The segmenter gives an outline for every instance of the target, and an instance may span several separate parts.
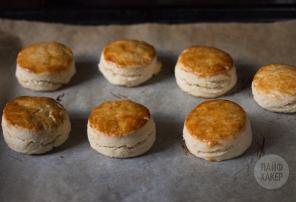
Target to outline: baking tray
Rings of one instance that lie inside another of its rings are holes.
[[[69,140],[60,147],[44,155],[23,155],[10,150],[0,136],[0,201],[163,201],[294,201],[296,197],[295,189],[296,185],[295,175],[296,163],[295,153],[296,131],[296,114],[282,114],[265,111],[254,102],[250,89],[251,80],[259,66],[269,63],[279,63],[296,64],[296,21],[268,23],[205,23],[178,25],[153,24],[96,26],[76,26],[18,21],[0,20],[0,84],[1,88],[0,103],[2,109],[7,101],[17,96],[26,95],[48,96],[57,99],[65,106],[71,117],[72,129]],[[182,137],[183,122],[186,115],[196,105],[204,100],[186,94],[177,87],[173,72],[177,57],[181,50],[195,44],[199,44],[217,47],[229,52],[233,57],[237,68],[239,81],[234,90],[221,98],[232,100],[243,106],[251,120],[254,139],[252,145],[245,154],[236,159],[220,162],[210,162],[196,158],[186,151]],[[129,98],[145,105],[150,109],[156,122],[157,138],[155,144],[147,154],[136,158],[124,159],[112,159],[99,154],[90,148],[86,133],[87,118],[92,108],[103,100],[122,98]],[[23,46],[33,42],[58,40],[66,44],[74,50],[77,69],[77,73],[69,84],[54,92],[35,92],[22,88],[17,82],[14,74],[16,54]],[[97,65],[101,49],[107,42],[123,38],[133,38],[147,41],[155,46],[163,65],[163,69],[160,74],[139,87],[127,88],[112,85],[106,81],[98,71]],[[254,166],[261,154],[277,154],[284,158],[289,165],[290,175],[286,184],[279,189],[271,191],[259,186],[254,177]]]

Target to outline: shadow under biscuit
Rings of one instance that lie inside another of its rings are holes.
[[[252,156],[258,158],[258,159],[265,154],[266,150],[270,145],[271,141],[270,143],[268,135],[269,134],[273,131],[273,126],[264,121],[263,121],[259,118],[256,116],[254,115],[249,117],[251,122],[252,133],[253,137],[252,143],[248,150],[242,155],[248,156]]]
[[[237,82],[235,85],[226,95],[232,95],[240,92],[247,89],[251,89],[251,84],[254,76],[257,70],[256,67],[257,67],[256,65],[243,62],[239,62],[236,64],[237,78]]]
[[[178,141],[182,140],[182,133],[183,125],[174,120],[170,117],[167,115],[157,114],[153,115],[153,116],[156,126],[156,140],[154,144],[149,152],[154,153],[160,152],[168,149],[178,142]]]
[[[12,98],[13,94],[14,94],[15,88],[18,84],[18,83],[15,77],[16,63],[16,59],[18,51],[21,49],[21,42],[19,38],[18,37],[2,31],[0,29],[0,60],[1,62],[0,73],[2,76],[0,80],[0,87],[1,85],[0,94],[0,102],[1,108],[2,110],[4,106],[7,101]]]
[[[162,82],[167,79],[171,77],[174,77],[174,69],[176,62],[176,57],[174,57],[174,55],[167,53],[161,53],[158,55],[158,59],[161,63],[162,64],[161,68],[161,72],[160,70],[159,74],[155,75],[147,81],[140,85],[139,86],[151,85],[152,84]]]
[[[74,117],[76,116],[72,114],[71,113],[70,119],[71,123],[71,131],[68,138],[65,143],[58,147],[56,147],[47,154],[54,153],[69,149],[70,148],[75,147],[87,141],[87,118],[71,118],[71,116]]]
[[[101,74],[98,69],[98,62],[95,61],[90,59],[81,59],[77,58],[79,59],[75,62],[76,70],[76,72],[69,84],[63,86],[61,89],[68,88],[72,86],[75,86],[80,85],[94,78],[102,77],[101,76]]]

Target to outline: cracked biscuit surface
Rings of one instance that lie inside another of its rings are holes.
[[[144,106],[140,104],[134,102],[130,100],[115,100],[113,101],[108,101],[101,104],[94,109],[91,114],[89,118],[89,123],[91,127],[95,129],[108,135],[115,136],[127,136],[132,132],[142,127],[146,123],[147,123],[150,118],[150,113],[148,109]]]
[[[181,68],[185,70],[193,73],[199,76],[200,77],[206,77],[211,76],[229,71],[234,65],[233,66],[233,61],[230,55],[227,53],[223,51],[216,48],[203,46],[194,46],[192,47],[184,50],[179,57],[178,62],[179,63]]]
[[[17,63],[20,67],[32,72],[37,73],[43,73],[45,72],[54,73],[67,70],[70,66],[73,61],[73,55],[71,50],[64,45],[60,43],[56,42],[45,42],[41,43],[32,44],[22,49],[18,54],[17,59]]]
[[[136,40],[117,40],[119,41],[114,41],[106,45],[101,54],[99,65],[98,63],[99,70],[109,82],[115,85],[120,85],[130,87],[136,86],[141,84],[160,72],[161,68],[161,64],[157,57],[156,52],[153,46],[145,42]]]
[[[4,109],[3,114],[8,124],[10,124],[15,127],[18,127],[31,130],[46,130],[46,129],[58,127],[59,124],[63,123],[64,119],[64,115],[65,111],[63,107],[53,99],[45,97],[36,97],[22,96],[7,103]]]
[[[147,43],[143,41],[133,40],[120,40],[109,43],[104,49],[103,51],[103,55],[104,59],[108,62],[111,62],[117,65],[117,67],[122,68],[131,68],[145,66],[151,63],[154,58],[155,58],[156,54],[154,47]]]
[[[192,136],[201,140],[207,142],[208,145],[214,145],[219,144],[220,141],[229,138],[235,138],[239,131],[245,126],[246,120],[246,115],[244,110],[238,105],[230,101],[226,100],[209,100],[211,101],[206,101],[200,104],[189,113],[186,118],[185,122],[185,126]]]

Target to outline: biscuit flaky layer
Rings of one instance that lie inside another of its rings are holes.
[[[110,136],[103,133],[94,129],[88,123],[87,130],[88,138],[91,146],[93,149],[100,153],[110,157],[121,158],[127,158],[137,156],[142,154],[146,152],[150,149],[154,142],[156,137],[156,133],[155,124],[152,117],[142,127],[134,131],[128,136]]]
[[[156,56],[156,52],[154,48],[154,47],[147,43],[142,41],[132,40],[120,40],[112,42],[105,47],[103,51],[103,55],[104,59],[108,62],[114,63],[117,67],[122,68],[140,67],[145,66],[151,63]]]
[[[254,79],[253,80],[253,87],[259,92],[267,94],[274,94],[274,96],[276,96],[281,97],[278,95],[283,94],[291,96],[296,96],[296,67],[291,66],[282,64],[270,64],[262,67],[259,70],[255,75]]]
[[[229,138],[233,138],[244,128],[246,121],[246,114],[242,107],[235,103],[231,101],[227,100],[218,99],[216,100],[212,100],[206,101],[196,106],[187,116],[185,122],[185,126],[191,135],[192,136],[204,142],[207,142],[209,146],[214,146],[220,142],[224,140]]]
[[[142,105],[126,99],[127,100],[119,100],[107,101],[101,104],[94,109],[92,111],[90,115],[88,120],[90,127],[98,131],[107,135],[116,136],[126,136],[145,125],[150,118],[150,112],[146,107]]]
[[[37,74],[40,73],[56,73],[67,70],[71,65],[73,61],[73,55],[71,50],[64,45],[60,43],[54,42],[45,42],[41,43],[32,44],[22,49],[19,53],[17,57],[17,63],[20,67]]]
[[[45,97],[36,97],[22,96],[14,99],[8,102],[4,108],[3,115],[6,120],[8,124],[22,128],[31,130],[40,131],[55,128],[62,124],[64,120],[65,114],[66,113],[63,107],[58,103],[54,99]]]
[[[178,62],[179,66],[186,71],[191,72],[201,77],[206,77],[211,76],[229,71],[234,65],[233,66],[233,61],[230,55],[227,53],[223,51],[216,48],[203,46],[194,46],[192,47],[184,50],[179,57]]]

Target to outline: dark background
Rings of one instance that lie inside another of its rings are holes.
[[[211,0],[118,0],[27,0],[0,0],[0,18],[33,20],[37,21],[60,22],[74,24],[107,24],[122,23],[126,24],[131,23],[151,22],[166,23],[176,23],[197,22],[204,21],[208,22],[215,21],[270,21],[292,19],[296,19],[296,0]]]

